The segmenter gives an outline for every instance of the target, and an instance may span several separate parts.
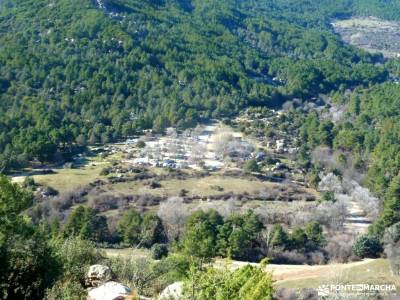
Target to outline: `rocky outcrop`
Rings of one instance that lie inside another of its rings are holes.
[[[116,282],[110,281],[96,288],[89,290],[88,295],[88,300],[132,300],[137,299],[133,294],[130,288],[122,284]]]
[[[160,295],[160,300],[177,300],[182,299],[183,282],[176,282],[168,286],[164,289]]]
[[[108,266],[100,265],[93,265],[91,266],[90,266],[89,270],[86,276],[86,285],[90,287],[97,287],[106,282],[110,280],[111,280],[111,270]]]

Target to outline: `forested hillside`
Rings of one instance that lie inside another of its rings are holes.
[[[256,2],[260,3],[260,8],[264,8],[265,13],[271,12],[280,15],[284,20],[308,27],[316,27],[325,28],[335,18],[341,19],[353,16],[373,16],[384,19],[393,20],[400,20],[400,2],[393,0],[384,1],[380,0],[337,0],[333,1],[329,0],[311,1],[303,0],[299,1],[291,0],[283,0],[271,1],[265,0]]]
[[[318,93],[386,80],[387,72],[373,63],[382,59],[381,55],[372,55],[343,44],[338,37],[329,32],[326,21],[329,17],[337,16],[346,3],[331,10],[331,5],[325,8],[323,4],[297,3],[293,5],[292,1],[174,1],[139,1],[135,0],[81,1],[66,0],[60,1],[1,1],[0,26],[0,153],[1,171],[25,166],[35,159],[44,162],[59,159],[80,146],[114,140],[131,135],[148,127],[160,132],[167,126],[188,127],[203,119],[231,116],[248,105],[277,105],[290,98],[297,97],[307,98]]]
[[[113,280],[126,287],[130,296],[158,297],[172,285],[180,284],[183,297],[198,299],[310,299],[320,282],[386,284],[397,283],[400,270],[400,56],[384,56],[385,45],[394,43],[378,40],[384,46],[375,51],[351,40],[333,28],[341,18],[353,28],[355,18],[367,23],[368,37],[379,37],[391,22],[395,38],[400,19],[400,0],[0,0],[0,299],[86,299],[87,294]],[[381,269],[355,269],[354,274],[340,274],[349,261],[379,257],[388,261],[386,273],[392,272],[388,282]],[[89,266],[102,264],[110,273],[104,281],[90,282]],[[292,289],[291,279],[279,273],[282,264],[292,271],[301,289]],[[254,262],[260,265],[232,269],[228,262],[233,259],[239,265]],[[279,272],[265,273],[269,261]],[[310,274],[304,279],[299,269],[303,268]],[[316,278],[323,271],[328,277]]]

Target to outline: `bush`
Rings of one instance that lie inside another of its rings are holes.
[[[141,149],[145,147],[146,145],[147,144],[143,141],[141,140],[137,142],[136,146]]]
[[[67,280],[60,280],[50,289],[46,291],[45,299],[47,300],[70,299],[85,299],[87,295],[87,291],[86,290],[79,282]]]
[[[216,210],[209,210],[208,212],[198,211],[195,212],[191,215],[186,223],[184,235],[181,241],[183,252],[188,255],[200,258],[210,259],[215,256],[216,252],[217,234],[218,226],[223,225],[223,218]]]
[[[47,242],[45,233],[41,230],[33,225],[22,213],[32,205],[32,195],[20,188],[17,184],[11,183],[7,177],[0,175],[0,271],[0,299],[42,299],[44,294],[45,289],[49,287],[53,283],[60,272],[56,257]]]
[[[383,249],[379,239],[374,236],[367,235],[363,235],[358,238],[354,244],[352,249],[354,254],[361,258],[375,258],[379,256]]]
[[[149,186],[152,190],[153,189],[161,188],[161,184],[159,182],[155,181],[151,181],[149,184]]]
[[[247,161],[246,162],[244,165],[244,170],[247,172],[259,172],[260,170],[260,169],[259,165],[258,165],[256,160],[252,159]]]
[[[159,289],[159,278],[162,274],[157,270],[157,263],[153,261],[150,257],[135,255],[133,252],[131,255],[115,257],[111,258],[107,263],[110,268],[116,276],[115,280],[132,288],[141,295],[149,297],[155,296]]]
[[[330,191],[327,191],[322,194],[322,201],[329,202],[335,202],[336,200],[334,193]]]
[[[26,189],[34,190],[37,186],[37,185],[33,178],[28,176],[26,176],[22,184],[22,187]]]
[[[154,244],[152,247],[151,252],[152,250],[152,258],[156,260],[159,260],[163,258],[168,256],[168,248],[166,244]]]
[[[100,176],[106,176],[110,174],[110,169],[108,168],[103,168],[100,173]]]
[[[187,281],[185,280],[183,292],[185,297],[192,297],[199,300],[214,299],[249,300],[262,300],[273,299],[274,288],[271,274],[266,272],[260,267],[256,267],[248,265],[234,271],[226,270],[218,270],[213,268],[201,269],[193,269]]]
[[[84,282],[84,278],[87,271],[90,265],[96,264],[102,261],[105,257],[104,253],[100,251],[96,248],[94,243],[82,239],[78,237],[72,237],[65,240],[58,240],[54,241],[53,246],[55,252],[59,260],[62,264],[63,268],[63,280],[69,280],[79,282]]]
[[[94,210],[91,208],[82,206],[78,206],[72,211],[67,220],[65,224],[63,229],[63,233],[65,237],[78,236],[85,239],[89,239],[97,242],[101,242],[106,240],[108,236],[108,229],[107,222],[105,216],[96,215]]]
[[[156,215],[150,212],[146,212],[143,216],[141,214],[132,208],[124,213],[122,217],[118,223],[117,228],[118,232],[123,240],[126,244],[139,246],[150,247],[156,243],[164,242],[165,238],[164,228],[161,219]]]

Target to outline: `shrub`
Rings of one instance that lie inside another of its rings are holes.
[[[77,206],[72,212],[69,216],[67,221],[63,229],[63,233],[65,237],[74,236],[78,236],[82,238],[100,242],[106,240],[108,233],[108,228],[105,216],[96,215],[92,208],[81,206]]]
[[[261,267],[256,267],[248,265],[237,270],[231,271],[227,269],[219,270],[213,268],[201,269],[193,269],[187,281],[185,282],[183,292],[185,296],[193,297],[200,300],[213,299],[250,300],[266,300],[273,299],[274,288],[271,274],[264,272]]]
[[[54,253],[50,248],[47,242],[44,232],[33,226],[22,213],[32,204],[32,195],[20,188],[17,184],[11,183],[7,177],[0,175],[0,271],[0,299],[42,299],[46,288],[52,284],[60,271]]]
[[[132,253],[131,255],[120,257],[122,256],[111,258],[107,263],[115,275],[117,281],[126,285],[133,289],[138,293],[145,296],[154,296],[158,289],[160,273],[157,269],[157,263],[153,261],[150,257],[142,256],[137,256]]]
[[[334,202],[336,201],[334,193],[330,191],[327,191],[322,194],[322,201],[329,202]]]
[[[154,244],[152,247],[152,258],[156,260],[158,260],[168,256],[168,246],[165,244]]]
[[[155,243],[160,242],[164,242],[165,238],[165,234],[163,225],[160,218],[156,215],[150,212],[145,213],[143,216],[141,214],[132,208],[124,213],[121,219],[118,223],[117,228],[120,235],[124,242],[131,245],[137,245],[147,247],[151,247]]]
[[[379,239],[374,236],[367,235],[363,235],[358,238],[354,244],[352,249],[354,254],[361,258],[375,258],[379,256],[379,255],[382,251],[383,250],[380,242]]]
[[[47,300],[70,299],[85,299],[87,295],[87,291],[86,290],[79,282],[67,280],[61,280],[56,283],[56,284],[52,286],[52,288],[46,291],[45,299]]]
[[[153,189],[161,188],[161,184],[159,182],[155,181],[151,181],[149,184],[149,186],[152,190]]]
[[[186,224],[184,235],[182,241],[182,248],[186,254],[201,258],[209,259],[215,256],[216,252],[217,232],[217,227],[223,224],[222,216],[218,214],[218,212],[214,210],[209,210],[208,212],[198,211],[194,212],[189,218]]]
[[[26,189],[34,190],[37,186],[37,185],[33,178],[28,176],[26,176],[22,184],[22,187]]]
[[[136,145],[137,147],[141,149],[145,147],[146,145],[146,143],[144,141],[140,140],[139,140]]]
[[[96,264],[103,260],[104,255],[101,251],[97,250],[94,244],[90,241],[84,240],[79,237],[72,237],[65,240],[57,240],[53,242],[53,247],[56,254],[58,258],[62,264],[63,270],[63,274],[62,278],[65,280],[69,280],[79,282],[84,282],[84,277],[90,265]]]
[[[110,172],[109,168],[103,168],[100,173],[100,176],[106,176],[110,174]]]
[[[258,165],[256,160],[252,159],[247,161],[246,162],[244,165],[244,170],[247,172],[259,172],[260,170],[260,169],[259,165]]]

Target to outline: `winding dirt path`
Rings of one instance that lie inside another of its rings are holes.
[[[347,208],[348,209],[348,213],[344,225],[345,230],[350,233],[360,234],[364,234],[368,231],[368,226],[372,223],[362,208],[359,202],[353,200],[349,200]]]

